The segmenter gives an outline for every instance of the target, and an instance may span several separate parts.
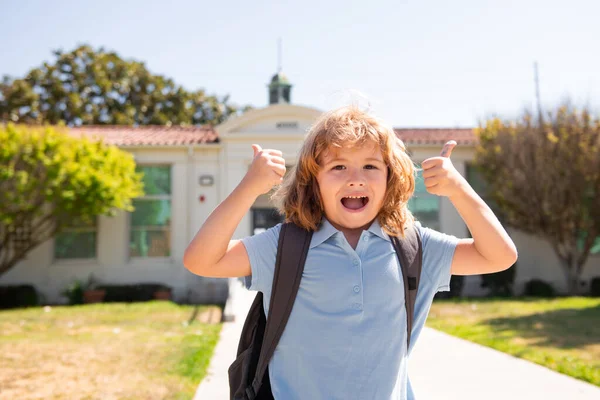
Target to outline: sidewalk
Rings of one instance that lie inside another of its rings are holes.
[[[484,398],[488,400],[539,400],[600,400],[600,388],[558,373],[537,365],[429,328],[424,328],[409,361],[409,374],[417,400],[479,400]],[[229,306],[236,317],[234,321],[224,323],[220,341],[217,346],[206,377],[198,388],[193,400],[229,400],[227,368],[235,358],[238,342],[247,312],[256,294],[245,289],[241,283],[232,294]]]
[[[600,400],[600,388],[559,373],[538,365],[477,344],[472,343],[429,328],[424,328],[409,360],[409,373],[415,397],[419,400],[439,399],[450,400],[473,400],[477,399],[496,400],[516,399],[523,400]]]
[[[200,384],[193,399],[194,400],[229,400],[229,394],[228,369],[231,363],[235,360],[238,344],[247,313],[257,292],[247,291],[240,281],[238,285],[234,286],[231,291],[230,298],[226,307],[226,314],[231,314],[235,316],[233,321],[224,323],[221,333],[219,342],[215,348],[215,352],[212,359],[206,376]]]

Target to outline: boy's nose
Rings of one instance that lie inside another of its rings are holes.
[[[365,180],[364,175],[360,172],[355,172],[350,175],[350,176],[348,180],[348,185],[351,186],[364,186],[366,181]]]

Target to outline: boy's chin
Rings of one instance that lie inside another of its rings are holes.
[[[369,215],[372,213],[356,213],[354,214],[338,215],[337,218],[333,218],[333,221],[330,221],[346,229],[357,229],[362,228],[370,224],[376,217],[376,215]]]

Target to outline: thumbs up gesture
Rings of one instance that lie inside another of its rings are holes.
[[[286,170],[285,163],[282,152],[278,150],[268,149],[263,149],[257,144],[253,144],[252,147],[254,153],[252,163],[248,171],[242,180],[242,184],[249,186],[256,196],[267,193],[276,185],[281,183]]]
[[[439,157],[434,157],[424,160],[421,165],[423,169],[423,177],[426,188],[429,193],[441,196],[451,197],[461,193],[468,184],[466,180],[460,174],[455,168],[450,159],[451,152],[457,144],[454,140],[446,142],[442,149]]]

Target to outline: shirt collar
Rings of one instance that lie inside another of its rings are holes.
[[[315,247],[321,244],[334,235],[339,232],[327,219],[328,218],[323,217],[320,225],[317,231],[314,232],[311,241],[309,248]]]
[[[369,228],[368,231],[377,236],[389,242],[391,240],[388,234],[384,232],[382,228],[377,219],[375,219]]]
[[[311,241],[309,248],[313,248],[321,244],[337,233],[342,233],[338,230],[329,222],[327,218],[323,217],[322,221],[318,230],[314,232]],[[389,242],[390,238],[388,234],[384,232],[379,223],[377,219],[375,219],[367,231]]]

